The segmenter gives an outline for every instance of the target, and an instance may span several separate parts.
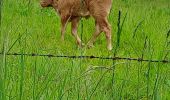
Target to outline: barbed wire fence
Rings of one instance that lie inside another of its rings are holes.
[[[127,60],[131,61],[146,62],[156,62],[154,63],[158,62],[165,63],[170,63],[170,61],[168,60],[156,60],[150,59],[152,60],[140,58],[123,57],[108,57],[94,56],[93,55],[89,56],[85,56],[81,55],[80,56],[76,56],[72,55],[74,56],[64,55],[66,56],[62,55],[58,55],[48,54],[43,54],[29,53],[22,53],[24,54],[20,53],[8,53],[4,55],[11,56],[22,56],[20,55],[24,56],[37,57],[42,57],[57,58],[62,58],[77,59],[96,59],[111,60]],[[0,54],[3,55],[2,51]]]

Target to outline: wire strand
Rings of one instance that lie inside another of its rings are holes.
[[[43,54],[29,53],[30,54],[26,53],[22,53],[24,54],[18,53],[7,53],[4,55],[11,56],[22,56],[20,55],[35,57],[37,56],[42,57],[58,58],[64,58],[79,59],[96,59],[111,60],[127,60],[132,61],[147,62],[153,62],[157,63],[155,62],[159,63],[157,62],[166,63],[170,63],[170,61],[168,60],[152,60],[154,59],[150,60],[141,58],[137,58],[123,57],[108,57],[94,56],[93,55],[89,56],[88,55],[86,56],[80,55],[82,56],[68,55],[59,55],[47,54]],[[3,55],[3,53],[0,53],[0,55]]]

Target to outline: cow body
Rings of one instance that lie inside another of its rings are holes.
[[[64,40],[64,35],[67,22],[71,22],[71,26],[72,34],[76,39],[77,44],[80,46],[82,46],[81,40],[77,34],[77,31],[78,23],[81,17],[83,17],[87,18],[91,16],[95,19],[95,31],[92,37],[87,44],[89,46],[87,47],[92,47],[94,42],[101,32],[104,32],[106,36],[107,43],[107,47],[110,51],[112,49],[111,38],[111,28],[109,23],[108,22],[107,17],[109,14],[111,8],[112,2],[111,0],[42,0],[41,2],[41,6],[44,7],[48,7],[50,6],[54,8],[58,13],[61,19],[61,39]]]

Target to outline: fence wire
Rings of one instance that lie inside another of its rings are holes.
[[[57,58],[64,58],[79,59],[96,59],[111,60],[124,60],[135,61],[144,62],[148,62],[163,63],[170,63],[170,60],[156,60],[150,59],[152,60],[140,58],[123,57],[108,57],[94,56],[93,55],[89,56],[85,56],[81,55],[82,56],[68,55],[59,55],[47,54],[43,54],[29,53],[30,54],[26,53],[21,54],[23,53],[8,53],[4,55],[11,56],[22,56],[20,55],[35,57],[37,56],[42,57]],[[3,55],[3,53],[0,53],[0,55]]]

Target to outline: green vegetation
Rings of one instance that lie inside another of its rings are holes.
[[[149,99],[150,100],[170,100],[170,63],[164,63],[160,62],[156,63],[150,62],[143,62],[123,60],[111,61],[113,60],[89,59],[75,59],[61,58],[39,57],[32,57],[23,55],[19,56],[9,56],[5,53],[22,53],[20,54],[29,53],[45,54],[64,55],[82,55],[110,57],[114,56],[138,58],[158,60],[170,60],[170,37],[168,31],[170,32],[170,4],[169,0],[113,0],[113,5],[111,13],[109,17],[110,24],[112,25],[113,45],[113,51],[107,51],[106,46],[105,35],[102,33],[95,43],[95,47],[90,49],[84,48],[80,49],[75,45],[75,41],[70,32],[70,24],[68,25],[64,43],[60,39],[60,23],[59,16],[56,16],[56,12],[52,8],[42,9],[39,4],[39,0],[3,0],[1,12],[1,22],[0,49],[2,53],[0,56],[0,100],[58,100],[62,99],[75,100],[116,100],[120,99],[127,100],[134,100],[138,99],[143,100]],[[91,17],[89,20],[83,19],[82,21],[83,27],[79,26],[79,36],[82,36],[83,43],[87,43],[91,36],[94,30],[94,21]],[[120,28],[117,27],[119,9],[121,11]]]

